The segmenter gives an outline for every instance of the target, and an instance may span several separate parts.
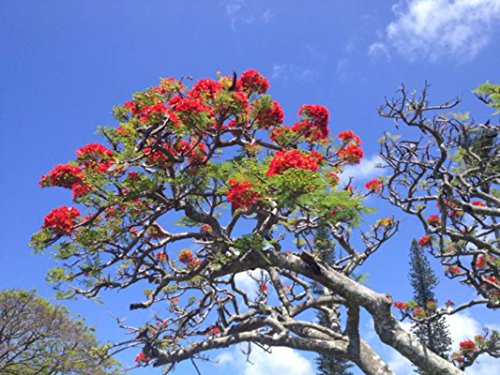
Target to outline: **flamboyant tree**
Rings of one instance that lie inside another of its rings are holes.
[[[201,79],[188,88],[182,80],[162,79],[159,85],[135,94],[132,100],[113,110],[120,126],[99,129],[109,145],[91,144],[77,150],[75,160],[55,167],[41,178],[41,186],[55,186],[71,189],[77,207],[61,206],[46,215],[41,231],[32,238],[32,246],[38,251],[56,243],[56,256],[62,265],[49,273],[50,279],[59,285],[61,296],[96,296],[106,289],[143,288],[144,299],[130,303],[130,309],[149,309],[154,317],[139,327],[127,327],[136,333],[136,339],[126,345],[138,347],[136,361],[139,366],[163,366],[167,373],[180,361],[190,360],[197,370],[196,361],[207,359],[207,351],[245,343],[263,347],[284,346],[349,360],[368,374],[392,374],[390,368],[359,334],[360,308],[365,309],[374,321],[374,328],[381,340],[395,349],[424,371],[443,374],[462,374],[453,363],[432,352],[412,334],[404,330],[391,311],[393,301],[390,295],[374,292],[356,280],[352,273],[397,232],[399,223],[393,218],[381,218],[365,229],[358,225],[363,214],[371,210],[362,205],[365,195],[383,193],[384,181],[378,178],[366,184],[366,190],[356,191],[351,184],[340,185],[338,175],[346,165],[357,165],[363,157],[360,138],[348,130],[329,138],[329,111],[321,105],[303,105],[298,112],[298,122],[285,127],[283,109],[267,93],[270,83],[256,71],[248,70],[238,78],[219,75],[217,80]],[[343,255],[330,264],[320,262],[321,254],[314,240],[318,228],[325,228]],[[242,287],[237,276],[243,272],[257,269],[256,290],[252,292]],[[481,294],[491,308],[498,305],[495,283],[491,282]],[[497,200],[487,200],[481,211],[498,211]],[[326,325],[313,321],[316,312],[327,314],[330,323]],[[476,273],[491,273],[492,260],[488,257],[484,271],[475,269]],[[339,309],[344,310],[345,322],[337,322]],[[322,285],[323,294],[314,293],[312,285]],[[483,251],[489,256],[495,253],[488,248]]]
[[[117,362],[107,356],[107,345],[99,345],[91,328],[85,325],[82,320],[73,318],[64,307],[52,305],[48,302],[31,291],[15,290],[0,291],[0,375],[33,375],[38,374],[47,375],[51,374],[56,375],[117,375],[121,373]]]

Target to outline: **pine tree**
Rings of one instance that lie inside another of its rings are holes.
[[[354,366],[347,360],[342,358],[329,356],[320,354],[316,359],[318,375],[352,375],[353,373],[348,370]],[[324,227],[320,227],[315,234],[315,245],[318,250],[320,258],[323,263],[332,264],[335,258],[334,247],[329,235],[328,230]],[[335,330],[340,330],[339,321],[339,313],[337,309],[335,311],[337,316],[332,319],[324,312],[318,312],[317,315],[320,325],[325,326],[329,326]],[[322,294],[323,290],[316,283],[313,287],[314,294]]]
[[[437,302],[434,291],[439,281],[431,268],[430,264],[421,246],[419,246],[416,240],[413,240],[410,252],[410,273],[409,278],[414,291],[414,301],[420,306],[426,308],[429,302]],[[415,335],[431,350],[442,357],[447,358],[451,343],[451,339],[449,333],[447,324],[442,316],[440,319],[427,322],[414,323],[412,330]]]

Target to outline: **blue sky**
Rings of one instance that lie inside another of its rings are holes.
[[[208,0],[188,1],[152,0],[148,1],[112,0],[102,1],[4,0],[0,3],[0,122],[2,131],[0,157],[3,161],[0,171],[0,288],[36,288],[42,295],[52,299],[54,294],[44,280],[46,270],[52,266],[50,256],[33,256],[26,245],[32,233],[38,230],[43,217],[51,208],[69,203],[70,198],[65,191],[38,189],[38,179],[54,165],[73,159],[75,148],[100,139],[94,134],[97,125],[114,124],[110,108],[129,99],[131,93],[155,84],[159,77],[214,77],[217,71],[228,73],[255,67],[270,79],[272,96],[284,106],[287,123],[294,121],[298,106],[307,103],[321,103],[331,109],[331,133],[352,129],[364,140],[366,158],[373,161],[377,150],[376,139],[386,130],[393,130],[390,122],[377,117],[376,110],[386,96],[392,96],[402,82],[409,88],[421,88],[426,80],[431,83],[431,98],[439,101],[463,94],[463,111],[470,110],[481,120],[488,114],[469,92],[484,80],[499,81],[500,0],[416,0],[292,1]],[[406,282],[409,242],[416,232],[410,220],[406,220],[398,237],[366,265],[370,286],[404,300],[412,293]],[[220,365],[208,365],[206,373],[264,375],[286,370],[293,375],[311,375],[311,355],[279,349],[272,358],[258,353],[253,367],[243,364],[236,351],[232,349],[222,354]],[[86,317],[89,323],[97,326],[100,337],[114,340],[122,337],[106,310],[137,319],[126,310],[127,298],[112,293],[106,307],[83,301],[67,303],[71,310]],[[471,291],[445,280],[440,285],[438,294],[441,299],[465,300],[471,296]],[[494,322],[493,313],[478,308],[458,318],[456,327]],[[390,351],[382,348],[372,336],[374,344],[402,374],[408,373],[408,366]],[[368,161],[354,171],[360,182],[376,174]],[[130,352],[120,357],[126,365],[132,364],[135,353]],[[192,374],[192,368],[180,365],[178,374]],[[500,370],[492,361],[484,361],[483,368]],[[365,332],[369,337],[371,328],[366,322]],[[134,372],[153,374],[153,370]],[[382,212],[392,212],[387,208],[381,207]]]

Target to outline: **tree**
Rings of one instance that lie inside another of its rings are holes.
[[[447,309],[434,310],[421,306],[398,303],[404,316],[412,318],[421,324],[436,322],[445,314],[451,314],[475,305],[483,305],[495,309],[500,308],[500,229],[497,219],[500,215],[499,201],[500,157],[498,138],[499,125],[491,123],[491,119],[484,122],[475,122],[466,114],[449,113],[461,102],[457,99],[435,106],[428,103],[428,85],[420,93],[410,93],[403,87],[400,91],[400,97],[387,102],[379,111],[380,115],[392,119],[399,125],[417,129],[422,136],[419,140],[409,141],[387,134],[381,140],[381,155],[392,173],[384,189],[383,197],[405,212],[417,218],[426,234],[417,241],[444,265],[447,276],[475,289],[479,297],[455,307],[452,301],[447,302]],[[469,367],[480,354],[487,353],[499,358],[499,332],[486,332],[460,344],[460,351],[452,354],[453,362],[462,369]],[[486,83],[474,91],[480,100],[495,109],[499,108],[499,86]]]
[[[5,375],[65,374],[70,375],[89,375],[120,374],[118,363],[106,356],[106,346],[100,346],[90,328],[84,325],[83,321],[72,318],[67,310],[60,306],[54,306],[31,291],[15,290],[0,291],[0,374]]]
[[[90,144],[79,149],[73,162],[57,166],[41,178],[41,185],[72,189],[74,201],[82,208],[64,206],[54,209],[45,217],[42,230],[32,238],[32,247],[39,252],[57,242],[56,255],[62,265],[49,273],[49,278],[59,286],[61,296],[99,296],[104,289],[119,290],[143,287],[144,299],[130,303],[130,310],[154,309],[153,318],[140,327],[127,327],[137,338],[127,346],[137,346],[137,366],[162,366],[167,373],[179,362],[189,360],[196,367],[197,360],[207,360],[207,351],[246,343],[263,347],[284,346],[349,360],[367,374],[392,374],[390,368],[359,334],[361,307],[372,317],[377,336],[423,370],[431,373],[462,374],[451,362],[432,352],[413,335],[405,331],[391,311],[393,297],[369,289],[353,277],[353,272],[373,255],[397,232],[399,223],[393,218],[379,218],[368,229],[358,225],[364,213],[374,212],[362,204],[365,195],[382,193],[384,180],[376,179],[366,184],[367,191],[356,192],[352,185],[340,186],[337,175],[345,166],[358,164],[363,156],[360,139],[349,130],[329,139],[329,111],[321,105],[304,105],[298,110],[299,120],[292,127],[284,126],[282,107],[266,93],[270,83],[256,71],[248,70],[239,77],[219,76],[219,80],[201,79],[187,89],[182,80],[162,79],[159,85],[135,94],[132,100],[113,110],[120,126],[99,129],[110,145]],[[325,228],[346,255],[329,264],[321,262],[313,242],[317,228]],[[339,306],[346,310],[346,322],[340,331],[310,320],[319,310],[333,316]],[[238,284],[238,273],[261,269],[256,292],[247,290]],[[490,307],[499,305],[492,294],[496,287],[492,282],[483,294]],[[498,212],[497,200],[492,199],[478,211]],[[321,285],[325,291],[319,296],[313,292],[313,282]]]
[[[427,310],[431,311],[437,308],[437,300],[434,292],[435,288],[438,284],[438,279],[430,266],[430,264],[422,248],[418,244],[416,240],[413,240],[410,251],[410,282],[414,291],[414,301],[419,306],[425,306]],[[444,358],[448,358],[450,347],[452,342],[449,336],[448,328],[445,320],[443,317],[432,321],[415,322],[412,328],[412,330],[427,347],[435,353]]]
[[[319,375],[352,375],[352,372],[348,370],[354,366],[345,359],[328,355],[320,354],[316,359],[316,363]],[[314,241],[318,254],[318,262],[330,265],[335,263],[335,256],[334,245],[329,236],[328,230],[324,227],[321,227],[316,230]],[[340,315],[338,307],[333,306],[330,310],[317,312],[318,323],[322,326],[329,327],[340,333],[341,329]],[[314,282],[313,287],[314,292],[319,295],[323,295],[323,287]]]

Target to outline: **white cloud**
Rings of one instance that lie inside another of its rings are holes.
[[[475,57],[490,41],[500,18],[500,0],[404,0],[394,5],[392,9],[397,18],[386,27],[384,38],[372,44],[369,48],[368,55],[373,56],[390,48],[394,49],[400,54],[411,61],[424,59],[433,62],[439,59],[453,59],[459,61],[466,61]]]
[[[218,366],[222,366],[228,363],[230,363],[234,361],[235,359],[235,357],[233,353],[228,351],[225,351],[217,356],[215,359],[215,361]]]
[[[235,275],[235,282],[237,287],[247,294],[250,299],[256,298],[258,287],[258,283],[253,279],[259,277],[261,273],[261,269],[257,269],[238,273]]]
[[[367,180],[373,177],[379,176],[384,174],[385,170],[378,167],[382,165],[383,161],[379,155],[375,154],[370,158],[366,158],[362,159],[361,163],[357,165],[353,166],[347,166],[340,175],[341,182],[347,182],[351,176],[353,178],[356,180]]]
[[[255,350],[255,346],[250,359],[251,363],[245,363],[243,375],[273,375],[277,374],[298,375],[314,375],[314,370],[311,362],[304,357],[298,352],[292,349],[284,347],[278,347],[272,348],[272,353],[268,353],[260,349]]]
[[[383,59],[387,61],[391,60],[390,54],[387,47],[384,43],[378,42],[374,42],[376,43],[373,43],[369,46],[368,55],[369,56],[374,59]]]
[[[293,64],[289,64],[285,63],[281,64],[276,63],[273,65],[272,78],[275,80],[288,81],[288,80],[311,81],[317,76],[317,71],[311,68],[304,66]]]

